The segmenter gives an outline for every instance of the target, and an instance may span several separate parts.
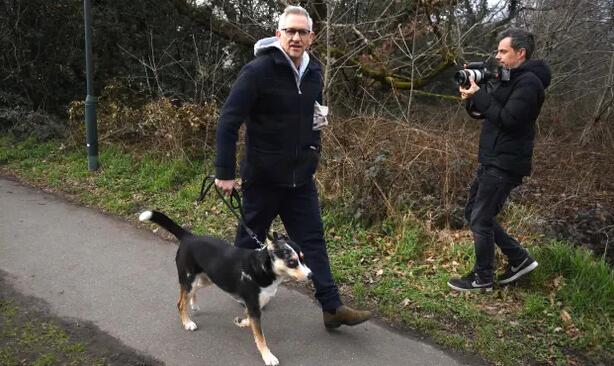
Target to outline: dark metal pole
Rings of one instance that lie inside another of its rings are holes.
[[[91,172],[97,170],[99,166],[98,153],[98,140],[97,133],[96,110],[97,99],[94,95],[93,86],[93,72],[92,57],[91,34],[91,0],[84,0],[85,41],[86,70],[87,90],[87,94],[85,102],[85,113],[86,135],[86,140],[88,156],[88,168]]]

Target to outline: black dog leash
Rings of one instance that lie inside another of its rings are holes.
[[[211,187],[215,186],[215,190],[217,194],[243,227],[251,238],[259,244],[262,248],[266,247],[266,244],[262,243],[254,232],[246,225],[244,218],[245,218],[243,210],[240,196],[237,190],[233,188],[230,197],[230,202],[224,195],[217,186],[214,185],[215,181],[215,176],[209,175],[204,178],[201,188],[199,196],[196,202],[199,203],[203,201]],[[270,240],[271,238],[267,232],[267,236]],[[239,211],[240,215],[235,211]],[[210,183],[206,183],[210,180]]]

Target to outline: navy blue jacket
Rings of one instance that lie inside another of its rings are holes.
[[[246,123],[245,146],[245,156],[241,163],[240,173],[244,184],[259,183],[294,187],[302,185],[312,179],[319,161],[320,147],[320,131],[313,131],[313,117],[315,101],[321,103],[322,81],[320,65],[311,59],[298,87],[289,61],[280,49],[272,47],[243,67],[223,107],[218,123],[216,135],[216,178],[226,180],[235,178],[236,146],[240,125]]]
[[[535,133],[535,123],[539,115],[544,99],[544,91],[549,86],[551,77],[549,68],[543,61],[535,60],[527,60],[518,67],[511,70],[510,80],[500,82],[493,91],[488,93],[482,88],[468,100],[468,112],[478,118],[485,118],[480,134],[478,160],[483,166],[493,166],[517,176],[525,176],[530,175],[532,167],[532,161]]]

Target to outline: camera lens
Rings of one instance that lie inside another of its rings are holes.
[[[476,83],[480,83],[482,81],[483,77],[483,72],[479,70],[471,70],[473,74],[474,78],[474,80]]]
[[[454,76],[455,80],[458,85],[462,85],[469,84],[469,77],[468,70],[460,70],[456,72]]]
[[[472,69],[463,69],[465,70],[460,70],[455,73],[454,77],[458,85],[465,87],[465,88],[471,86],[470,79],[473,76],[474,81],[479,84],[485,76],[484,72],[480,70]]]

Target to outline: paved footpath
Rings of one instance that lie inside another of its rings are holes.
[[[231,322],[234,317],[242,314],[242,309],[235,301],[213,286],[200,290],[198,299],[201,310],[191,317],[200,326],[196,332],[187,332],[181,327],[176,308],[178,291],[174,258],[177,245],[161,239],[149,231],[91,209],[72,205],[57,197],[22,185],[12,180],[0,177],[0,270],[5,273],[9,284],[22,294],[39,298],[49,304],[51,312],[58,316],[91,321],[103,331],[134,349],[170,365],[264,365],[256,348],[251,331],[237,327]],[[474,360],[451,355],[428,344],[390,330],[371,321],[355,327],[344,327],[328,333],[323,326],[320,309],[311,297],[283,286],[263,313],[263,328],[269,347],[283,365],[350,365],[354,366],[415,365],[456,365],[477,364]]]

